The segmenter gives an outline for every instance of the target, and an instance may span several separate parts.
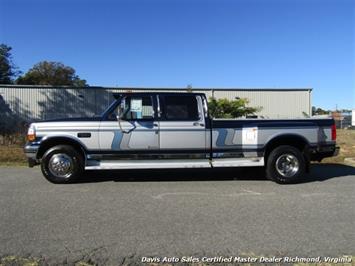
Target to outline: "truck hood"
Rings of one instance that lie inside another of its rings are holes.
[[[39,123],[58,122],[71,122],[76,121],[80,122],[85,121],[99,121],[101,120],[101,116],[95,116],[91,117],[76,117],[70,118],[52,119],[44,120],[36,122],[36,124]]]
[[[32,123],[31,123],[30,127],[34,127],[37,129],[41,129],[46,130],[62,128],[64,130],[70,129],[91,128],[96,128],[100,122],[101,121],[101,117],[77,117],[72,118],[58,119],[45,120]]]
[[[90,117],[77,117],[63,118],[49,119],[36,122],[37,123],[57,122],[68,122],[79,121],[77,122],[86,121],[99,121],[101,120],[101,116],[92,116]]]

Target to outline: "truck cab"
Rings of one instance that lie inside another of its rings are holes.
[[[130,94],[116,95],[117,101],[103,116],[100,126],[99,141],[101,150],[106,152],[110,151],[124,154],[128,151],[134,151],[138,157],[148,153],[156,153],[156,158],[161,157],[181,157],[181,152],[185,153],[184,158],[188,158],[187,155],[191,154],[195,157],[204,158],[209,154],[209,137],[206,125],[206,120],[208,119],[207,110],[204,110],[204,102],[206,102],[204,95],[167,93],[163,94],[150,94],[146,93],[140,94]]]

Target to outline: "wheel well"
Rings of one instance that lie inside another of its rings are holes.
[[[40,147],[37,153],[37,159],[41,159],[45,152],[52,147],[59,145],[68,145],[73,147],[82,155],[84,160],[85,160],[85,150],[83,146],[79,143],[76,141],[69,138],[63,137],[55,137],[44,141],[45,142],[41,143]]]
[[[294,135],[288,135],[284,136],[280,136],[273,139],[267,143],[264,153],[265,160],[267,160],[268,156],[272,150],[273,150],[277,147],[283,145],[287,145],[292,146],[298,149],[303,153],[305,148],[309,145],[308,144],[307,140],[300,136]]]

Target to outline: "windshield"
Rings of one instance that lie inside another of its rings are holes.
[[[106,111],[102,112],[101,117],[102,117],[114,107],[117,103],[118,102],[120,102],[122,97],[118,97],[120,98],[114,100],[105,110]]]

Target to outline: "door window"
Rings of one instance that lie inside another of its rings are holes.
[[[120,112],[122,120],[150,120],[154,119],[154,111],[152,102],[152,98],[149,96],[129,96],[122,99],[120,104],[109,117],[109,120],[116,120],[117,116]]]
[[[195,96],[166,96],[164,97],[165,107],[165,119],[168,120],[186,120],[184,121],[193,120],[198,120],[199,118],[198,112],[197,101]]]

